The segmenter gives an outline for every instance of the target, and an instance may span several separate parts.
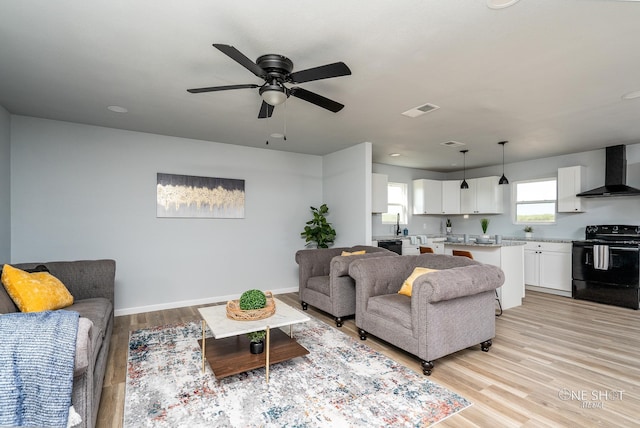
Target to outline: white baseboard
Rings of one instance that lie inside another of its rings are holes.
[[[217,296],[200,299],[179,301],[153,305],[134,307],[130,308],[116,309],[114,312],[115,316],[129,315],[148,312],[192,306],[225,302],[239,298],[241,294],[234,294],[236,295],[221,296]],[[299,291],[297,285],[296,287],[284,288],[275,290],[271,290],[274,295]]]
[[[560,290],[543,287],[529,285],[525,285],[525,289],[535,291],[562,296],[565,297],[572,297],[572,295],[571,291]]]

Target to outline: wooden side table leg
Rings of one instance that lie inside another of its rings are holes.
[[[268,325],[266,328],[266,362],[265,366],[266,376],[266,383],[270,382],[269,381],[269,374],[270,354],[270,329]]]
[[[205,351],[206,347],[205,338],[205,320],[202,320],[202,371],[204,374],[205,370]]]

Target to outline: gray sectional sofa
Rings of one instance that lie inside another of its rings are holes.
[[[51,274],[60,280],[74,297],[74,303],[63,310],[79,312],[80,318],[76,346],[76,356],[72,395],[72,405],[82,419],[82,423],[77,427],[94,427],[96,422],[114,321],[114,289],[116,264],[114,260],[99,260],[66,261],[10,264],[22,270],[35,268],[43,264]],[[19,312],[3,286],[0,285],[0,314]]]
[[[495,334],[495,290],[504,284],[504,274],[501,269],[495,266],[483,264],[465,257],[431,254],[421,255],[356,260],[350,265],[349,273],[356,283],[356,322],[362,341],[370,333],[420,358],[424,375],[430,375],[433,368],[433,361],[444,356],[478,344],[483,351],[488,351]],[[426,267],[438,270],[415,278],[411,297],[397,293],[416,267]]]

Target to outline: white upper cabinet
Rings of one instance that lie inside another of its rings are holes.
[[[442,181],[442,214],[461,214],[460,203],[460,194],[461,190],[460,188],[461,180],[448,180],[446,181]]]
[[[502,213],[504,209],[503,206],[503,190],[505,186],[498,185],[499,177],[494,176],[471,179],[466,180],[470,188],[460,190],[460,210],[462,214],[487,214]]]
[[[372,175],[372,213],[386,213],[388,209],[388,179],[387,175],[374,173]]]
[[[582,191],[582,185],[585,175],[585,168],[581,166],[575,166],[571,167],[558,168],[557,193],[557,212],[583,212],[582,203],[582,198],[575,196]]]
[[[460,180],[449,180],[445,181],[424,179],[413,180],[413,214],[460,214]]]
[[[442,182],[438,180],[419,179],[413,181],[413,214],[442,214]]]

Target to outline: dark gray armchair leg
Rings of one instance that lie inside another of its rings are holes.
[[[336,326],[338,327],[342,327],[343,323],[343,321],[342,317],[335,317]]]
[[[433,361],[423,361],[425,360],[421,361],[421,365],[423,372],[423,374],[427,376],[431,375],[434,365]]]
[[[492,345],[492,340],[489,340],[485,341],[480,344],[481,346],[482,351],[487,352],[489,351],[489,349]]]
[[[302,309],[306,311],[308,308],[308,304],[305,302],[301,302]]]
[[[359,335],[361,340],[366,340],[366,335],[367,335],[366,331],[365,331],[362,329],[358,329]]]

